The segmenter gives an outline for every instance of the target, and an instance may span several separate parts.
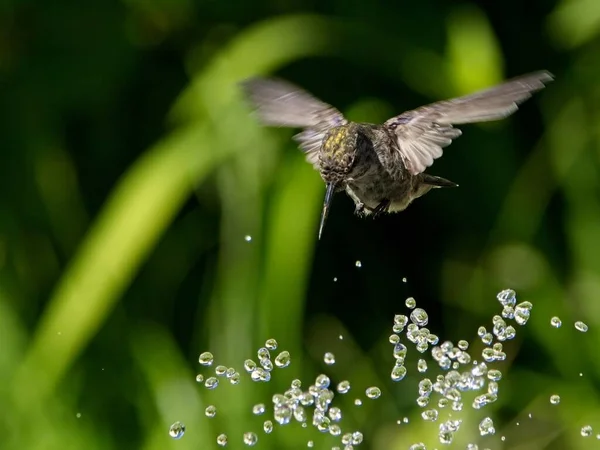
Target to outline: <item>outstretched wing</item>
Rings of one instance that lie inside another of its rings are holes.
[[[552,73],[541,71],[515,78],[497,86],[466,96],[430,104],[389,119],[385,124],[396,133],[402,160],[411,174],[417,175],[433,164],[434,160],[442,156],[443,148],[451,144],[452,140],[463,134],[459,129],[453,128],[453,124],[460,124],[498,120],[507,117],[517,110],[519,104],[530,98],[533,93],[544,88],[545,84],[553,80]]]
[[[270,78],[252,78],[241,83],[242,88],[248,98],[255,108],[260,119],[264,124],[268,125],[303,128],[302,132],[293,137],[306,154],[306,159],[314,165],[318,164],[318,150],[325,134],[329,128],[347,123],[347,121],[337,109],[317,99],[307,92],[290,83],[281,80]]]

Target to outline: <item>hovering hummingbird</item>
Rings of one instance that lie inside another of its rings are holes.
[[[327,186],[319,227],[319,240],[322,234],[334,192],[345,190],[355,203],[357,214],[378,216],[384,213],[403,211],[415,199],[425,194],[433,188],[459,186],[449,180],[423,172],[443,153],[443,149],[463,133],[452,125],[499,120],[517,111],[519,105],[554,79],[548,71],[540,71],[508,80],[502,84],[465,96],[426,105],[391,118],[382,124],[358,123],[349,121],[334,107],[321,101],[305,91],[285,81],[269,78],[253,78],[242,82],[242,88],[264,124],[300,128],[304,129],[294,137],[306,155],[306,159],[319,171]]]

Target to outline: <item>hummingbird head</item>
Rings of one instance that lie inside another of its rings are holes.
[[[350,175],[354,166],[358,150],[368,142],[367,137],[361,132],[359,124],[350,122],[350,123],[330,128],[323,139],[321,150],[319,154],[319,169],[322,177],[326,184],[326,193],[323,206],[319,231],[319,238],[320,238],[330,207],[333,195],[336,191],[344,189],[346,181]]]

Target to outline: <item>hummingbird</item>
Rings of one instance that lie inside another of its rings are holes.
[[[293,84],[276,78],[251,78],[241,82],[241,87],[261,122],[266,125],[300,128],[300,132],[293,137],[306,156],[306,160],[319,172],[326,186],[318,234],[321,238],[334,193],[345,191],[355,204],[355,213],[362,217],[372,214],[374,218],[385,213],[404,211],[412,201],[434,188],[457,187],[457,183],[424,172],[443,154],[443,149],[463,133],[455,125],[501,120],[514,113],[520,104],[553,80],[553,75],[546,71],[539,71],[507,80],[501,84],[465,96],[432,103],[390,118],[382,124],[360,123],[347,120],[340,111]]]

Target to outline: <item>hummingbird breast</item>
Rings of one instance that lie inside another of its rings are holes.
[[[357,142],[357,149],[353,165],[346,178],[346,191],[354,201],[362,203],[367,207],[366,211],[376,208],[380,203],[386,200],[390,201],[389,211],[403,211],[415,199],[429,191],[431,187],[420,182],[422,177],[411,175],[400,162],[389,171],[389,161],[393,160],[394,152],[398,152],[396,139],[384,128],[376,125],[361,124],[361,130],[365,139],[362,144]]]

